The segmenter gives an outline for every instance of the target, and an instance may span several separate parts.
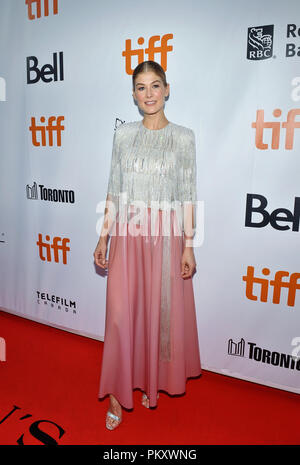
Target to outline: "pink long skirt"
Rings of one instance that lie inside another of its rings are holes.
[[[105,334],[99,392],[99,399],[112,393],[122,406],[129,409],[133,408],[133,389],[139,388],[148,395],[150,408],[157,405],[157,391],[162,390],[172,395],[185,393],[186,381],[188,377],[195,377],[201,374],[201,368],[192,277],[184,280],[181,275],[181,260],[183,249],[183,237],[174,233],[173,221],[175,213],[171,210],[171,225],[169,237],[164,235],[162,229],[162,211],[159,210],[156,235],[151,237],[150,222],[151,209],[147,208],[148,224],[147,234],[134,236],[128,232],[128,224],[116,222],[116,234],[111,236],[108,260],[108,276],[107,280]]]

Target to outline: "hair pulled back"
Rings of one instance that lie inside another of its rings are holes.
[[[166,75],[164,70],[161,65],[154,61],[150,60],[141,63],[137,65],[133,72],[132,79],[133,90],[135,90],[135,84],[138,74],[145,72],[152,71],[159,77],[160,77],[165,87],[167,86]]]

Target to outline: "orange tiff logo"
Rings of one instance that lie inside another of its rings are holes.
[[[56,116],[50,116],[48,119],[48,124],[44,125],[37,125],[35,117],[31,117],[31,125],[29,128],[32,134],[32,144],[35,146],[41,146],[39,145],[46,146],[47,144],[47,139],[46,134],[48,134],[48,145],[53,147],[53,133],[56,133],[57,146],[61,146],[61,132],[66,128],[60,124],[64,120],[63,116],[54,117]],[[46,119],[43,115],[40,119],[40,123],[45,123]],[[56,122],[56,124],[53,123]]]
[[[31,20],[42,17],[41,16],[41,5],[42,1],[40,0],[25,0],[25,3],[28,7],[27,11],[28,13],[28,18]],[[43,0],[44,10],[44,17],[49,16],[49,0]],[[53,14],[58,14],[58,0],[52,0],[52,8]],[[36,7],[36,16],[34,15],[32,7],[34,3]]]
[[[257,284],[260,289],[259,298],[260,302],[268,302],[268,297],[269,287],[273,286],[273,292],[272,303],[276,304],[280,303],[282,288],[288,288],[287,301],[287,305],[293,307],[295,304],[296,290],[300,288],[300,283],[297,282],[300,278],[300,273],[293,273],[291,274],[287,271],[283,271],[281,270],[276,272],[274,278],[270,280],[266,278],[256,277],[254,274],[254,266],[247,266],[247,274],[241,278],[246,282],[246,297],[251,300],[258,301],[258,296],[254,294],[254,285]],[[261,273],[265,276],[267,276],[271,273],[269,268],[263,268]],[[286,281],[282,279],[286,277]]]
[[[168,45],[168,41],[173,38],[173,34],[166,34],[162,36],[157,35],[151,36],[149,39],[147,48],[142,48],[132,49],[132,43],[130,38],[125,41],[125,50],[121,53],[125,58],[125,64],[126,74],[133,75],[132,62],[132,57],[137,56],[138,60],[138,64],[145,61],[144,54],[148,54],[148,60],[156,61],[154,58],[156,54],[160,53],[161,59],[161,65],[165,72],[167,69],[167,53],[173,50],[173,45]],[[139,37],[137,41],[139,45],[143,45],[145,40],[144,37]],[[156,45],[157,42],[160,45]]]
[[[264,120],[264,110],[257,110],[256,117],[256,122],[252,122],[252,128],[255,128],[255,144],[258,149],[264,150],[268,148],[268,144],[263,142],[264,129],[272,129],[272,137],[271,148],[277,150],[279,147],[280,137],[280,133],[281,127],[286,129],[285,138],[285,149],[289,150],[293,149],[294,139],[294,132],[295,128],[300,128],[300,121],[295,121],[296,115],[300,115],[300,109],[295,108],[289,111],[287,115],[287,121],[282,122],[278,121],[266,122]],[[279,118],[283,112],[278,108],[273,111],[273,115],[275,118]]]
[[[39,249],[39,255],[41,260],[51,262],[53,257],[55,263],[59,263],[59,251],[63,252],[62,253],[62,263],[67,265],[67,252],[71,250],[67,245],[71,241],[67,238],[62,238],[58,236],[54,237],[51,244],[50,241],[50,236],[46,234],[45,238],[47,242],[43,241],[42,235],[40,232],[38,235],[39,239],[36,243]],[[46,252],[46,256],[44,256],[44,251]]]

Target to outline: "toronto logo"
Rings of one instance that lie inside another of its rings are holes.
[[[241,340],[238,342],[234,342],[233,339],[229,339],[228,344],[228,354],[231,355],[239,356],[244,357],[245,351],[245,341],[242,337]]]
[[[247,59],[252,60],[262,60],[267,59],[272,57],[273,51],[273,45],[274,25],[269,25],[265,26],[253,27],[248,28],[247,47]]]
[[[300,358],[299,353],[300,346],[296,347],[291,354],[272,350],[258,346],[255,342],[247,342],[247,346],[245,339],[241,337],[240,341],[236,342],[231,338],[227,341],[227,354],[230,356],[235,356],[247,358],[254,361],[279,367],[280,368],[285,368],[293,370],[300,371]],[[293,339],[292,344],[295,345],[300,341],[300,338],[297,337]]]

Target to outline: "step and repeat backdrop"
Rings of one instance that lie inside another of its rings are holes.
[[[204,369],[300,394],[300,182],[300,4],[298,0],[259,0],[165,1],[140,2],[136,0],[106,2],[98,0],[7,0],[0,3],[0,263],[0,305],[2,310],[61,329],[100,340],[104,337],[107,273],[95,266],[93,256],[103,219],[114,132],[117,125],[143,119],[132,97],[132,72],[138,63],[148,59],[157,61],[165,69],[170,87],[170,96],[166,103],[165,114],[170,121],[192,128],[196,135],[198,196],[199,202],[195,248],[197,271],[193,278],[196,303],[201,361]]]

